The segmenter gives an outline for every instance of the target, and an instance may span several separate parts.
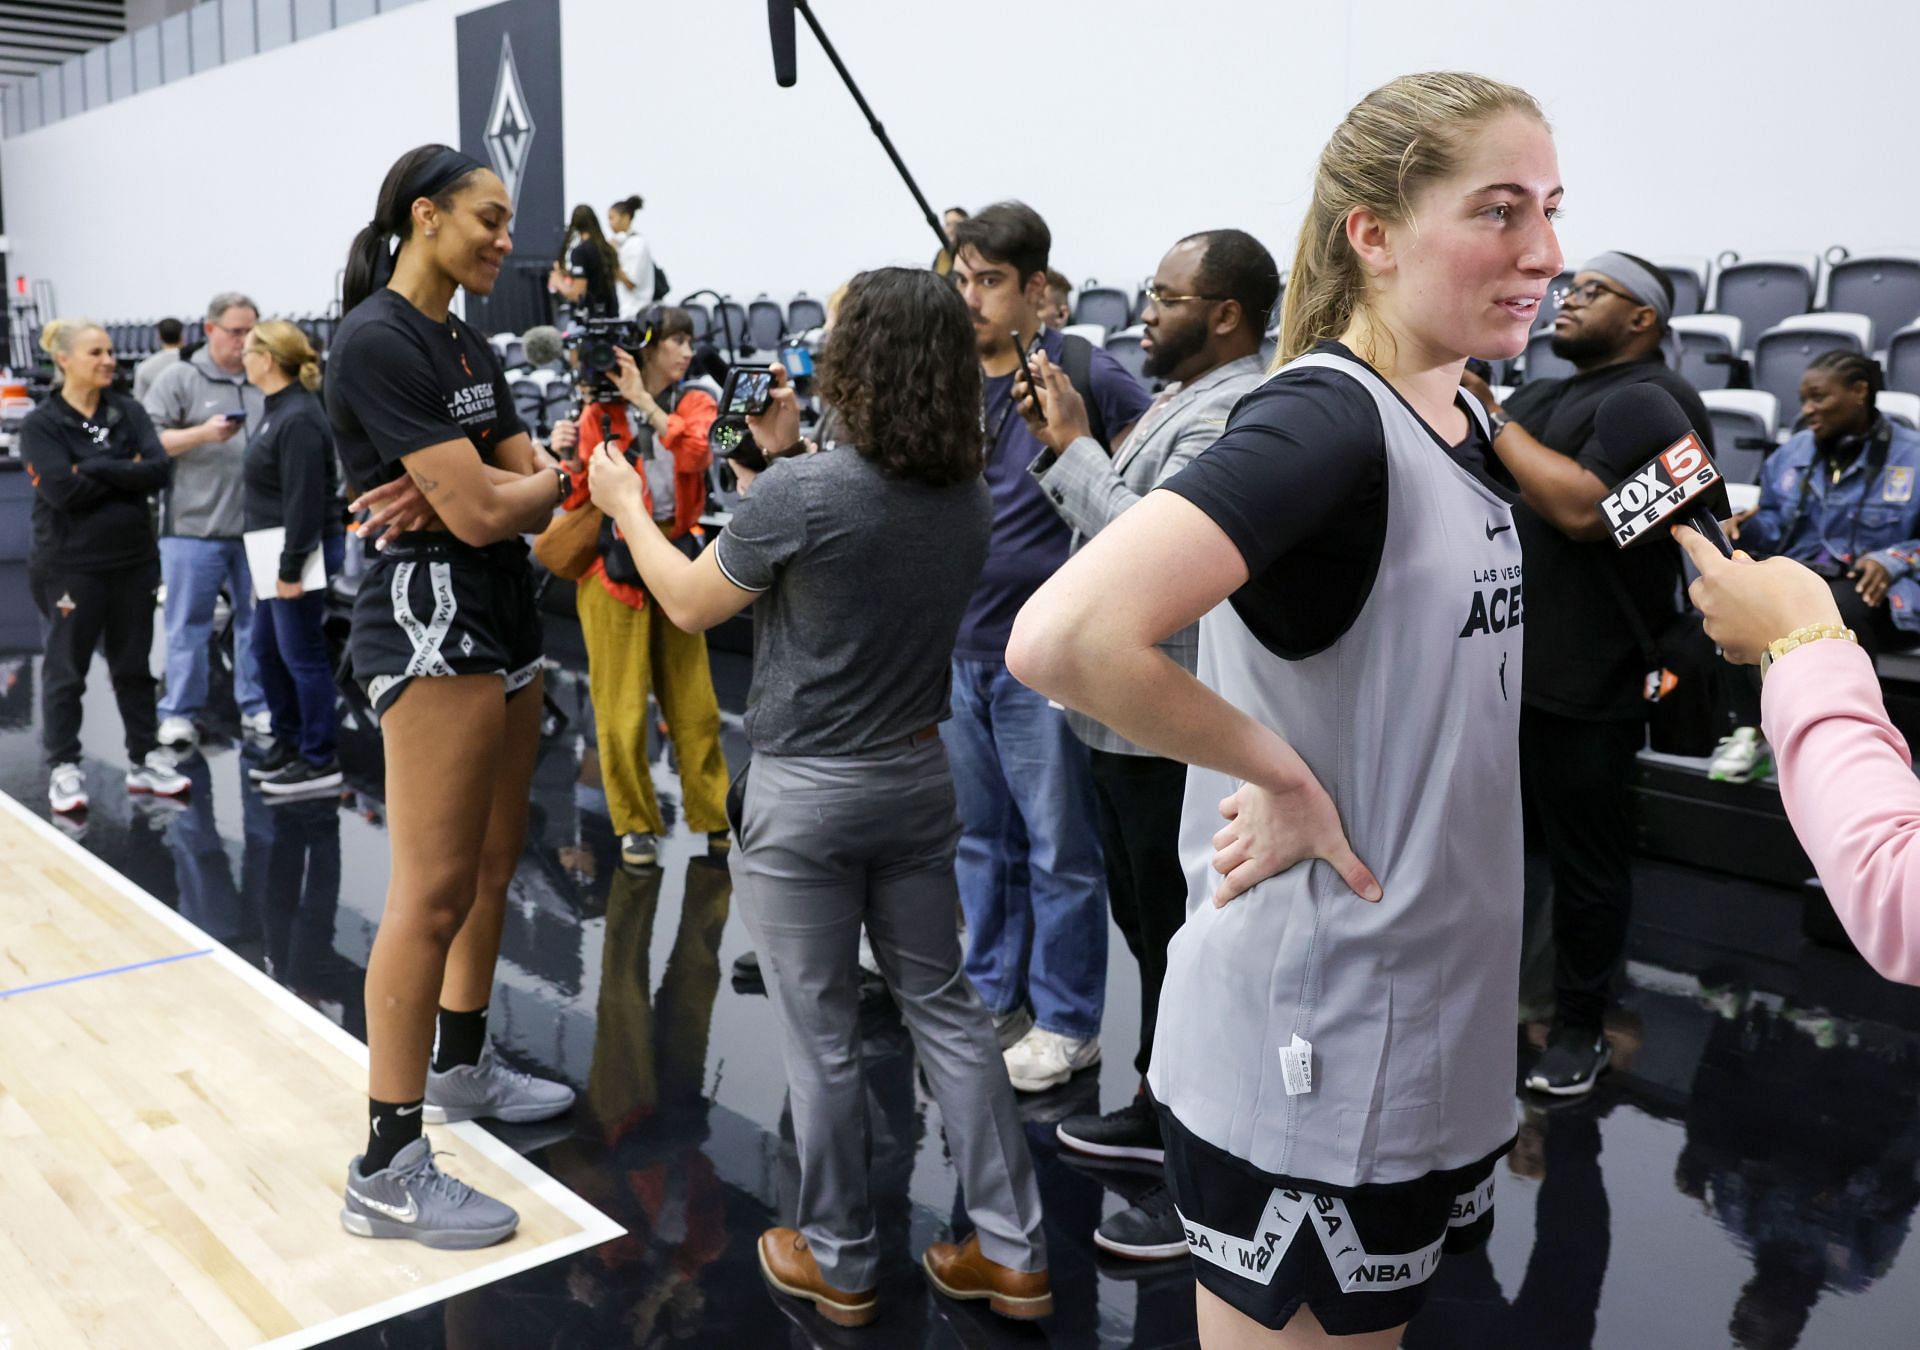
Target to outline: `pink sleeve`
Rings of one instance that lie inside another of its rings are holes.
[[[1855,644],[1822,639],[1792,651],[1774,663],[1762,686],[1763,730],[1774,751],[1783,803],[1797,836],[1813,862],[1836,913],[1861,953],[1884,977],[1908,984],[1920,984],[1920,788],[1905,740],[1887,719],[1872,659]]]

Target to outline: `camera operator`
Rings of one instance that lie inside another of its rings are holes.
[[[873,1321],[879,1253],[869,1192],[863,1083],[858,1046],[857,944],[863,921],[939,1107],[975,1234],[962,1244],[930,1244],[922,1265],[944,1295],[983,1300],[1003,1316],[1042,1317],[1051,1311],[1037,1184],[990,1015],[963,974],[955,923],[957,823],[953,780],[936,726],[949,715],[949,655],[988,547],[993,507],[981,474],[978,359],[968,313],[949,282],[929,270],[889,268],[861,274],[851,285],[819,364],[820,392],[843,416],[843,443],[800,456],[798,404],[782,366],[772,366],[772,406],[748,423],[760,447],[783,447],[712,548],[690,561],[653,528],[641,483],[620,457],[602,449],[589,468],[593,500],[621,523],[650,594],[678,627],[701,632],[760,599],[746,728],[755,756],[729,796],[738,845],[730,862],[735,888],[780,1019],[801,1172],[797,1226],[762,1233],[758,1256],[769,1280],[844,1326]]]
[[[729,775],[720,743],[720,719],[704,635],[679,628],[650,602],[630,551],[608,520],[601,527],[598,555],[577,589],[577,608],[588,655],[589,682],[609,811],[625,864],[646,867],[657,860],[657,839],[665,830],[647,759],[647,709],[649,686],[659,702],[679,763],[686,823],[709,838],[710,852],[728,848],[725,800]],[[681,385],[693,356],[692,319],[683,308],[651,310],[637,363],[627,351],[602,340],[602,354],[609,348],[617,363],[611,389],[605,373],[587,378],[588,401],[579,420],[577,443],[584,464],[604,442],[612,442],[639,482],[646,520],[690,557],[698,546],[697,525],[707,505],[708,435],[719,409],[705,390]],[[581,509],[589,499],[584,473],[566,503],[568,511]]]

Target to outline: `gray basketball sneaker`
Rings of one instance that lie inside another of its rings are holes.
[[[526,1123],[546,1120],[566,1112],[575,1102],[575,1092],[565,1084],[520,1073],[500,1064],[489,1045],[482,1052],[478,1065],[455,1067],[443,1073],[428,1071],[423,1120],[434,1125],[485,1117],[509,1123]]]
[[[489,1246],[514,1234],[519,1217],[512,1208],[439,1171],[425,1137],[404,1147],[388,1167],[369,1176],[361,1175],[362,1157],[355,1157],[349,1167],[340,1222],[349,1233],[368,1238],[405,1238],[435,1249],[469,1249]]]

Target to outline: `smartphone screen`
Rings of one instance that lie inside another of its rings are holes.
[[[720,409],[723,416],[756,416],[764,412],[770,404],[772,388],[772,374],[765,368],[737,366],[729,370],[723,390]]]

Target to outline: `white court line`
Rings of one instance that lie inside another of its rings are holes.
[[[433,1128],[447,1131],[513,1177],[528,1190],[578,1225],[580,1232],[322,1323],[262,1344],[258,1350],[300,1350],[450,1298],[624,1235],[626,1229],[540,1170],[520,1154],[470,1121]],[[7,794],[0,791],[0,808],[52,843],[143,912],[193,945],[212,948],[208,959],[239,978],[306,1029],[311,1030],[363,1067],[369,1062],[367,1046],[285,988]],[[342,1241],[360,1241],[343,1233]]]

